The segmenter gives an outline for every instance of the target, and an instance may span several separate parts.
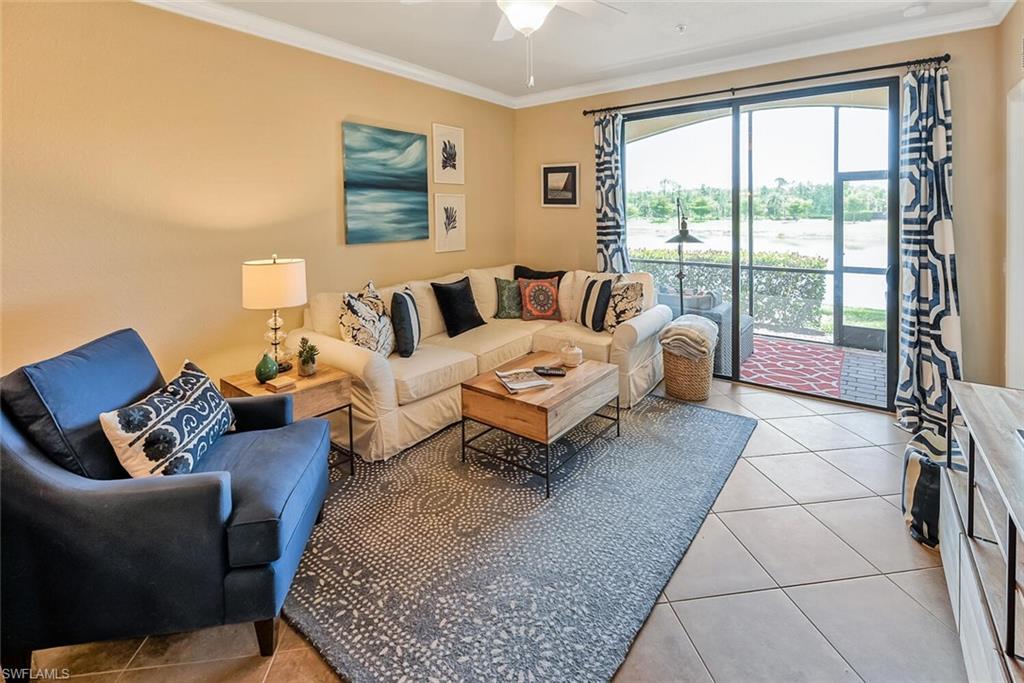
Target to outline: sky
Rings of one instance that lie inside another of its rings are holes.
[[[731,117],[727,114],[719,118],[695,124],[628,144],[625,163],[627,191],[658,189],[661,180],[670,177],[685,188],[696,188],[703,184],[724,188],[731,188]],[[791,182],[831,183],[833,166],[833,109],[829,107],[798,107],[754,111],[753,117],[754,186],[773,185],[776,178],[781,177]],[[884,170],[886,166],[888,111],[847,107],[840,110],[840,171]],[[741,165],[746,163],[746,115],[741,118]]]

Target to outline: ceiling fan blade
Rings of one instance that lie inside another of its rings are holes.
[[[506,41],[512,39],[517,33],[517,32],[503,12],[501,18],[497,26],[494,34],[492,40],[496,42]]]
[[[626,10],[622,8],[604,0],[558,0],[558,6],[584,17],[599,20],[608,20],[618,16],[628,14]]]

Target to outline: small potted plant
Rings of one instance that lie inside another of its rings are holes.
[[[319,354],[319,350],[317,346],[309,342],[309,338],[301,337],[297,353],[299,361],[298,375],[303,376],[310,376],[316,373],[316,358]]]

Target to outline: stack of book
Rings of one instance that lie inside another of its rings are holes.
[[[289,376],[279,375],[279,376],[268,381],[264,384],[268,390],[275,393],[287,391],[294,389],[296,385],[295,380]]]
[[[495,374],[499,382],[512,394],[516,394],[527,390],[551,387],[552,383],[539,375],[531,369],[515,369],[507,371],[496,371]]]

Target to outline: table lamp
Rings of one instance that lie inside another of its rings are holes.
[[[686,217],[682,212],[681,200],[677,197],[676,202],[678,230],[678,234],[670,238],[666,243],[677,244],[679,270],[676,276],[679,281],[678,292],[679,290],[679,314],[684,315],[684,295],[683,280],[685,276],[684,265],[684,249],[683,245],[686,243],[702,243],[702,240],[690,234],[688,230],[688,225]]]
[[[272,345],[272,355],[282,373],[293,366],[281,355],[280,346],[283,340],[280,334],[284,322],[279,315],[279,309],[303,305],[307,302],[307,297],[304,259],[279,259],[275,253],[271,259],[266,259],[247,261],[242,263],[242,304],[244,309],[255,310],[273,310],[272,316],[267,322],[268,330],[263,337]]]

